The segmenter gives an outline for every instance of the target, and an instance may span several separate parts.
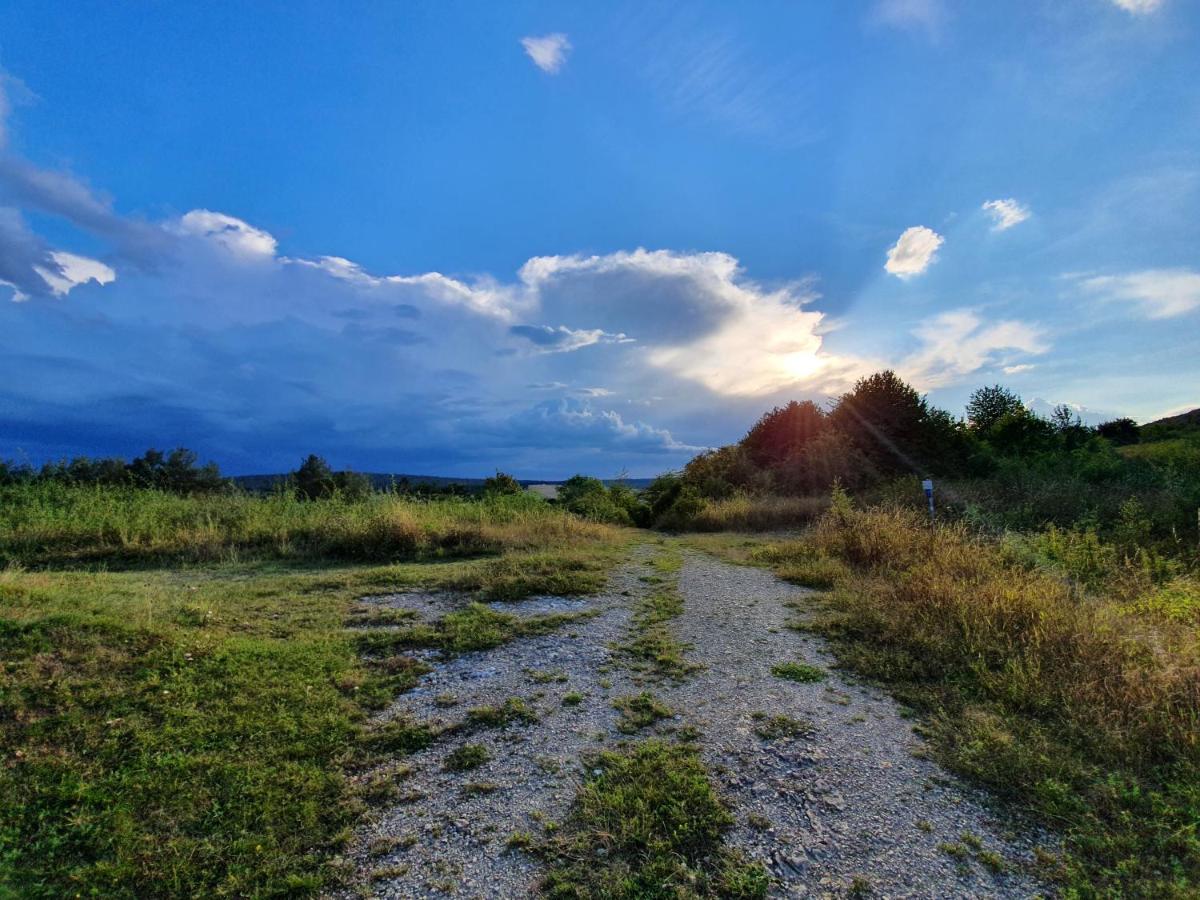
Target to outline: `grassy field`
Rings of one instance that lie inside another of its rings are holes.
[[[919,514],[897,509],[854,509],[843,498],[800,539],[781,541],[726,535],[694,536],[691,544],[737,561],[770,566],[784,578],[824,590],[819,617],[796,621],[830,638],[841,664],[882,683],[924,714],[924,729],[941,761],[1030,812],[1067,837],[1064,858],[1048,862],[1073,896],[1195,897],[1200,886],[1200,584],[1181,561],[1121,552],[1086,533],[1055,530],[999,542],[977,538],[962,523],[931,528]]]
[[[335,499],[307,503],[286,492],[268,496],[244,494],[182,495],[132,487],[74,486],[52,482],[32,482],[0,486],[0,565],[55,566],[102,562],[106,566],[308,559],[381,562],[538,549],[592,541],[604,535],[604,527],[552,507],[533,495],[504,495],[486,498],[424,500],[389,494],[374,494],[358,502]]]
[[[0,682],[0,897],[269,896],[311,893],[338,875],[328,862],[348,837],[364,801],[347,776],[380,753],[396,751],[394,736],[365,730],[365,712],[412,682],[419,666],[399,651],[381,650],[369,663],[344,625],[355,597],[416,586],[447,587],[505,599],[541,592],[588,593],[597,589],[629,538],[625,531],[585,523],[524,501],[415,503],[379,496],[359,506],[244,497],[180,498],[138,490],[40,488],[28,494],[6,493],[0,527]],[[512,618],[478,605],[438,623],[424,643],[453,651],[516,637]],[[345,559],[376,559],[384,565],[346,564]]]

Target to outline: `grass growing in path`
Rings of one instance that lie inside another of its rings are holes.
[[[677,550],[664,548],[651,560],[656,574],[647,579],[651,586],[649,591],[635,607],[629,639],[619,648],[635,670],[656,677],[667,677],[680,681],[698,667],[684,659],[688,648],[674,637],[669,621],[683,613],[683,599],[677,588],[679,573],[682,567],[682,558]]]
[[[612,706],[622,714],[617,724],[618,730],[626,734],[631,734],[643,728],[648,727],[661,720],[669,718],[674,714],[672,709],[660,701],[652,694],[647,691],[640,694],[618,697],[613,701]]]
[[[786,662],[772,666],[771,673],[777,677],[800,683],[815,683],[823,680],[826,676],[825,670],[804,663]]]
[[[722,845],[723,835],[734,821],[714,790],[694,747],[651,740],[620,753],[606,752],[586,760],[587,778],[559,835],[541,847],[551,866],[543,887],[547,896],[565,898],[695,898],[700,897],[765,898],[769,880],[763,867],[744,863]]]

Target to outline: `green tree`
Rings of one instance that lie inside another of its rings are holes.
[[[1024,403],[1016,393],[998,384],[979,388],[972,393],[966,407],[968,423],[973,430],[979,433],[986,433],[1006,415],[1017,415],[1026,410]]]
[[[332,496],[336,487],[336,483],[332,469],[323,458],[311,453],[291,475],[290,478],[295,487],[297,497],[301,499],[314,500]]]
[[[485,479],[483,485],[483,491],[485,495],[511,495],[524,493],[524,489],[518,480],[509,474],[497,470],[494,476]]]
[[[849,437],[875,467],[886,473],[919,469],[926,463],[921,457],[929,422],[929,410],[925,399],[890,369],[860,379],[851,391],[841,397],[829,417],[831,423]]]
[[[1138,425],[1132,418],[1123,417],[1102,423],[1097,428],[1097,433],[1118,446],[1138,443],[1140,439],[1140,433]]]

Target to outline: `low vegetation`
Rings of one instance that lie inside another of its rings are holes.
[[[1161,557],[1142,547],[1122,551],[1087,530],[1054,531],[997,542],[956,523],[931,527],[920,514],[897,508],[856,509],[844,494],[835,494],[832,509],[802,538],[741,554],[786,573],[793,560],[826,559],[834,588],[823,598],[824,614],[801,624],[829,636],[841,663],[890,686],[894,693],[925,714],[924,730],[942,762],[1035,813],[1066,836],[1067,855],[1054,870],[1079,896],[1187,897],[1200,888],[1200,748],[1200,586],[1181,560]]]
[[[652,562],[659,574],[650,577],[652,587],[638,602],[635,608],[629,639],[618,648],[634,669],[651,677],[665,677],[682,681],[695,667],[685,659],[687,648],[672,633],[669,622],[683,611],[683,602],[677,590],[678,574],[683,561],[677,552],[663,550]]]
[[[548,548],[604,544],[614,540],[609,526],[583,520],[530,494],[424,500],[391,494],[371,494],[356,501],[339,497],[313,502],[282,492],[262,497],[244,493],[183,495],[150,488],[103,485],[68,485],[50,480],[0,485],[0,562],[40,567],[103,562],[110,565],[227,562],[250,560],[328,560],[377,562],[497,554],[511,550],[544,551]],[[510,566],[507,579],[491,579],[499,596],[518,595],[529,578],[568,587],[575,572],[537,572],[536,559],[529,559],[530,570]]]
[[[648,739],[624,751],[602,753],[585,761],[586,777],[569,816],[557,836],[540,846],[551,867],[543,888],[549,897],[576,898],[721,897],[726,898],[765,898],[770,879],[762,866],[744,863],[723,846],[722,838],[734,821],[713,788],[694,747]]]
[[[618,730],[626,734],[632,734],[661,720],[670,718],[674,713],[672,709],[660,701],[650,692],[643,692],[637,695],[624,696],[616,698],[611,705],[621,713],[617,726]]]
[[[426,627],[407,614],[359,602],[359,598],[400,590],[452,588],[513,598],[541,590],[559,558],[554,585],[586,592],[619,557],[627,537],[615,529],[576,521],[561,511],[523,513],[524,497],[506,501],[416,501],[376,496],[354,506],[339,500],[168,493],[159,489],[43,481],[6,486],[0,542],[9,561],[0,571],[0,814],[0,895],[54,898],[69,896],[287,896],[316,894],[339,878],[335,861],[367,802],[393,802],[403,787],[392,775],[358,779],[355,772],[427,747],[441,736],[428,726],[399,719],[368,728],[366,714],[412,686],[428,665],[405,653],[407,646],[436,646],[454,653],[564,626],[576,616],[516,618],[477,603]],[[368,517],[394,505],[426,516],[425,525],[483,529],[500,535],[489,558],[427,561],[378,566],[304,563],[294,550],[233,562],[223,551],[196,555],[189,529],[211,511],[212,546],[227,545],[247,520],[262,521],[265,534],[294,515],[311,526],[346,515]],[[412,639],[374,642],[365,626],[383,623]],[[123,533],[90,530],[100,520],[117,526],[128,515]],[[516,722],[524,712],[514,704],[500,708],[498,716]],[[179,555],[227,560],[179,567]],[[523,580],[514,580],[524,558],[533,561]],[[111,570],[136,558],[137,569]]]

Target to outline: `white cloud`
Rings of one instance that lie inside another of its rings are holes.
[[[252,226],[240,219],[225,214],[204,209],[195,209],[182,216],[174,226],[176,233],[186,236],[205,238],[236,255],[246,258],[274,257],[277,245],[275,238],[268,233]]]
[[[96,260],[61,251],[52,251],[49,256],[57,266],[57,271],[35,266],[35,269],[56,296],[63,296],[73,288],[92,280],[103,286],[112,283],[116,278],[116,273],[112,268]]]
[[[911,278],[924,272],[935,260],[937,251],[944,241],[943,237],[934,231],[924,226],[914,226],[905,230],[894,245],[889,250],[885,267],[886,271],[902,279]]]
[[[1008,365],[1003,367],[1002,370],[1006,375],[1014,375],[1028,372],[1038,367],[1033,364],[1017,364],[1015,365]]]
[[[1163,0],[1112,0],[1117,6],[1131,13],[1136,15],[1152,13],[1158,9],[1163,5]]]
[[[1184,315],[1200,307],[1200,272],[1180,268],[1147,270],[1115,276],[1097,276],[1084,278],[1081,282],[1083,289],[1106,300],[1134,303],[1148,319],[1163,319]]]
[[[565,64],[567,55],[572,47],[566,35],[562,33],[554,33],[541,36],[527,36],[520,39],[526,53],[538,68],[549,74],[557,74]]]
[[[1009,198],[986,201],[981,208],[990,214],[993,220],[992,231],[1004,231],[1030,218],[1030,211],[1015,199]]]
[[[902,362],[898,370],[916,386],[926,390],[950,384],[980,369],[993,364],[1000,351],[1019,351],[1032,354],[1042,353],[1049,349],[1041,329],[1035,325],[1012,320],[987,323],[971,310],[961,309],[941,313],[921,324],[913,333],[921,341],[922,347]]]

